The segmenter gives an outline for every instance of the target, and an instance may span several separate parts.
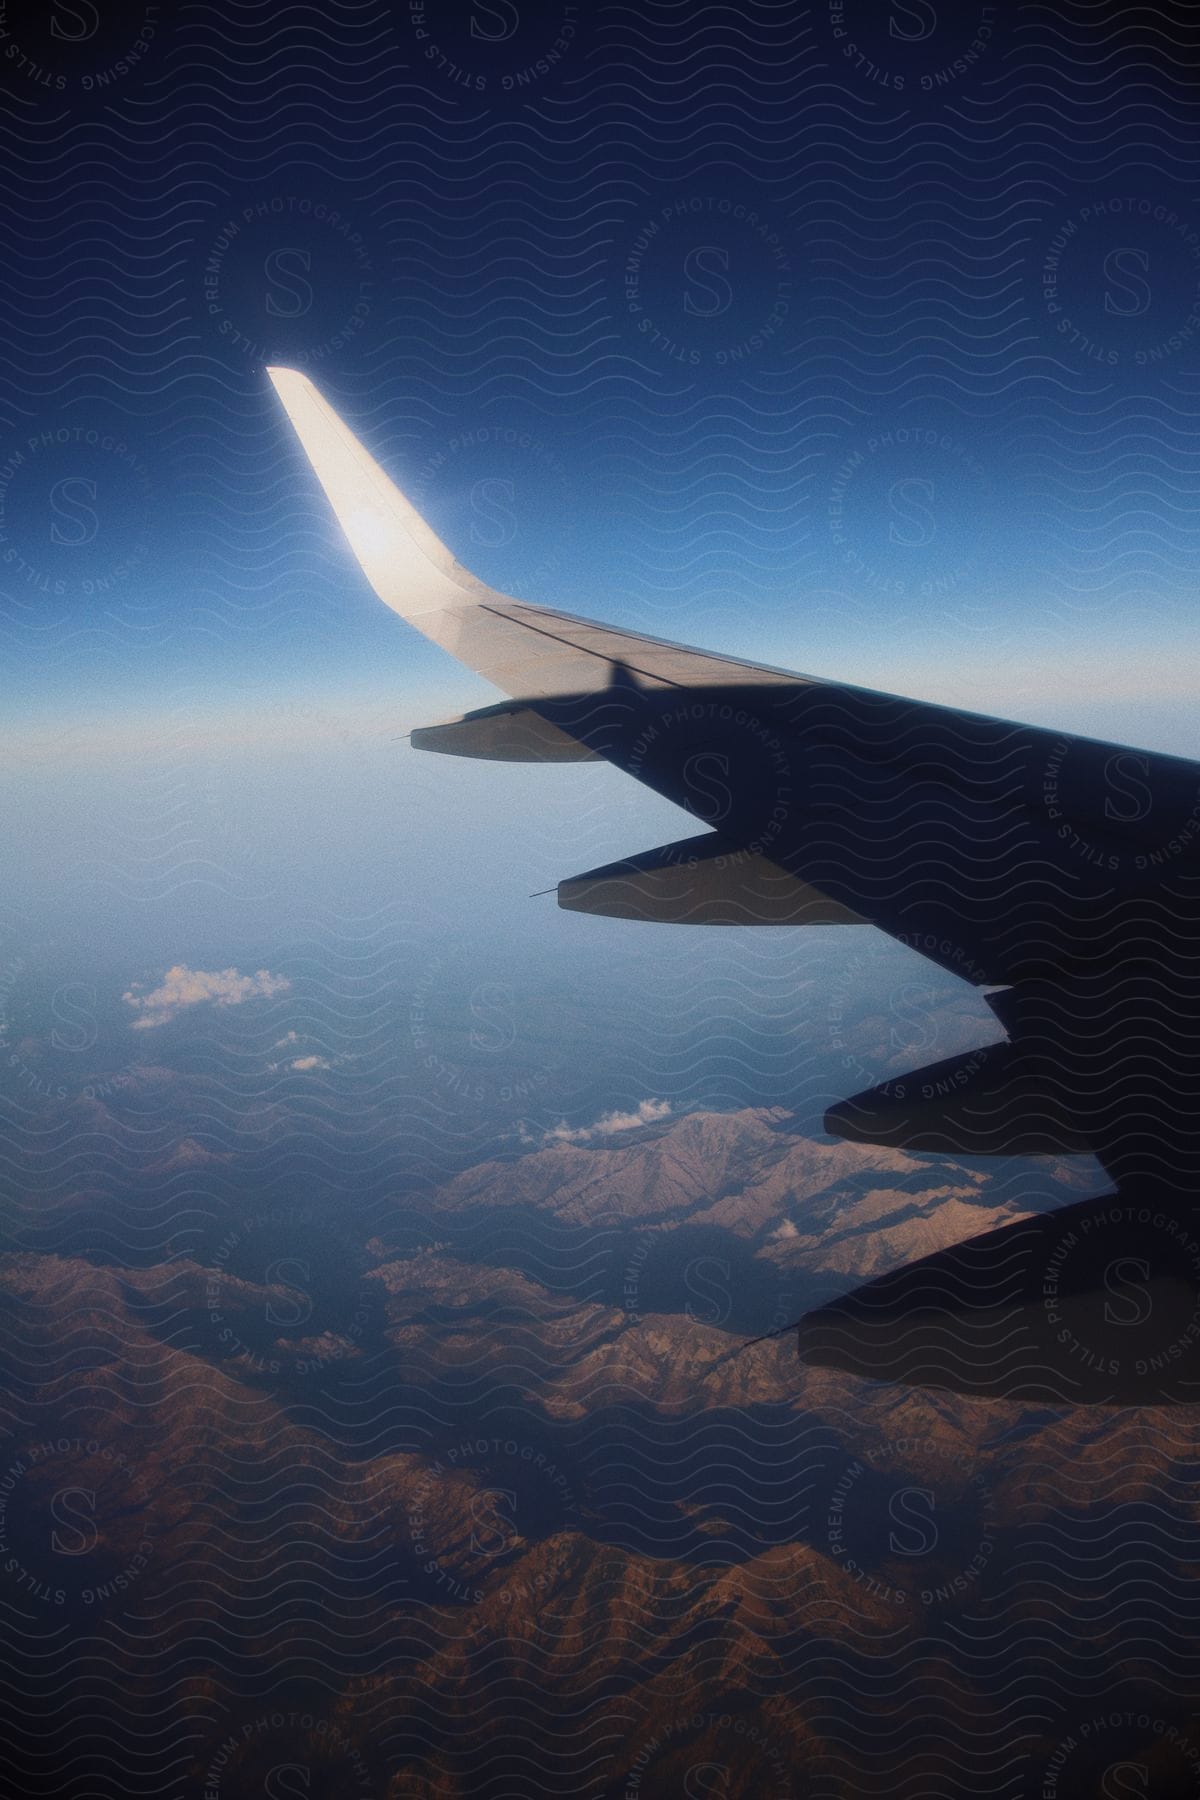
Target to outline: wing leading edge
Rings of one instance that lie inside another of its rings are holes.
[[[1191,1230],[1200,1168],[1200,765],[763,667],[614,628],[497,593],[460,565],[304,375],[277,367],[268,372],[369,584],[386,604],[512,700],[412,736],[419,747],[522,760],[607,760],[691,813],[710,833],[560,883],[559,904],[630,919],[713,924],[871,923],[989,994],[1008,1039],[969,1058],[944,1060],[838,1103],[825,1122],[836,1135],[923,1150],[981,1154],[1092,1151],[1128,1197],[1176,1220],[1174,1246]],[[1029,1288],[1005,1287],[1017,1240],[998,1233],[873,1284],[803,1322],[800,1347],[805,1358],[889,1380],[1054,1398],[1112,1399],[1121,1382],[1094,1369],[1062,1371],[1045,1345],[1037,1274],[1045,1245],[1024,1227]],[[1196,1340],[1174,1358],[1171,1397],[1200,1397],[1200,1233],[1196,1233]],[[994,1349],[1017,1331],[1038,1348],[1015,1363]],[[1106,1278],[1091,1265],[1082,1288],[1085,1313]],[[964,1374],[963,1343],[978,1349]]]

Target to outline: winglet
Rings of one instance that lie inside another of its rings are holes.
[[[521,702],[570,694],[597,694],[637,706],[650,689],[703,685],[723,681],[767,683],[797,680],[788,674],[635,633],[495,591],[462,566],[304,374],[277,365],[266,370],[358,561],[374,592],[387,606],[473,671]]]
[[[268,367],[267,372],[365,576],[382,601],[453,654],[457,654],[463,611],[474,611],[480,601],[498,596],[463,568],[305,375],[284,367]]]

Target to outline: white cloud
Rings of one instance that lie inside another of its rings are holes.
[[[664,1099],[649,1098],[640,1102],[636,1108],[627,1112],[612,1111],[603,1115],[590,1125],[574,1128],[568,1126],[565,1120],[536,1138],[523,1129],[520,1140],[527,1144],[580,1144],[612,1136],[663,1120],[671,1116],[673,1109],[672,1103]]]
[[[315,1070],[328,1070],[333,1066],[330,1061],[318,1055],[313,1054],[300,1057],[293,1060],[289,1063],[288,1067],[295,1071],[305,1072]]]
[[[131,1023],[133,1029],[150,1029],[168,1022],[190,1007],[206,1003],[226,1007],[241,1004],[252,998],[269,997],[291,988],[290,979],[261,970],[251,975],[243,975],[233,968],[222,971],[193,970],[179,963],[167,971],[158,987],[148,992],[140,991],[142,984],[136,984],[123,995],[124,1002],[140,1014]]]
[[[277,1040],[272,1047],[276,1049],[288,1048],[298,1044],[302,1041],[300,1035],[294,1030],[289,1030],[281,1039]]]

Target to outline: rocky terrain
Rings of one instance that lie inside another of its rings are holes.
[[[1192,1792],[1186,1717],[1195,1671],[1194,1410],[1045,1409],[867,1384],[798,1363],[790,1335],[740,1349],[745,1332],[775,1330],[825,1294],[944,1245],[1086,1190],[1086,1170],[1044,1167],[1036,1184],[953,1163],[798,1136],[780,1109],[675,1116],[586,1143],[553,1138],[367,1212],[282,1197],[252,1213],[226,1188],[229,1160],[187,1137],[154,1147],[154,1188],[211,1215],[176,1254],[117,1255],[86,1192],[59,1199],[73,1252],[13,1248],[0,1263],[4,1423],[0,1565],[17,1790],[132,1795],[366,1794],[444,1800],[519,1794],[922,1796],[960,1792],[964,1766],[988,1794],[1035,1795],[1056,1756],[1059,1794],[1092,1792],[1117,1728],[1082,1730],[1118,1692],[1151,1722],[1121,1735],[1120,1755],[1154,1772],[1154,1793]]]

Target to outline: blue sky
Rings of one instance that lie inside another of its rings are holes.
[[[1068,71],[1050,108],[1039,73],[1057,52],[1037,11],[1005,21],[959,69],[949,16],[927,45],[906,13],[867,76],[822,14],[797,24],[769,5],[708,22],[720,39],[719,79],[692,102],[673,10],[655,9],[631,36],[618,9],[579,21],[566,52],[536,78],[538,22],[522,20],[508,86],[449,80],[401,8],[380,22],[335,3],[320,33],[289,24],[261,69],[253,20],[182,15],[105,91],[28,89],[15,177],[28,226],[11,266],[10,367],[0,380],[0,639],[4,704],[0,807],[12,856],[0,951],[109,962],[113,983],[267,958],[315,914],[361,919],[398,906],[421,944],[463,932],[485,953],[612,961],[634,992],[644,967],[675,952],[527,896],[579,870],[685,833],[683,816],[606,770],[514,769],[416,755],[403,734],[496,697],[378,604],[351,560],[263,373],[268,359],[306,368],[467,564],[499,588],[652,633],[834,678],[1199,757],[1195,506],[1200,241],[1192,182],[1176,151],[1183,100],[1175,82],[1125,95],[1117,117]],[[233,110],[214,124],[212,71]],[[769,954],[741,939],[733,961]]]

